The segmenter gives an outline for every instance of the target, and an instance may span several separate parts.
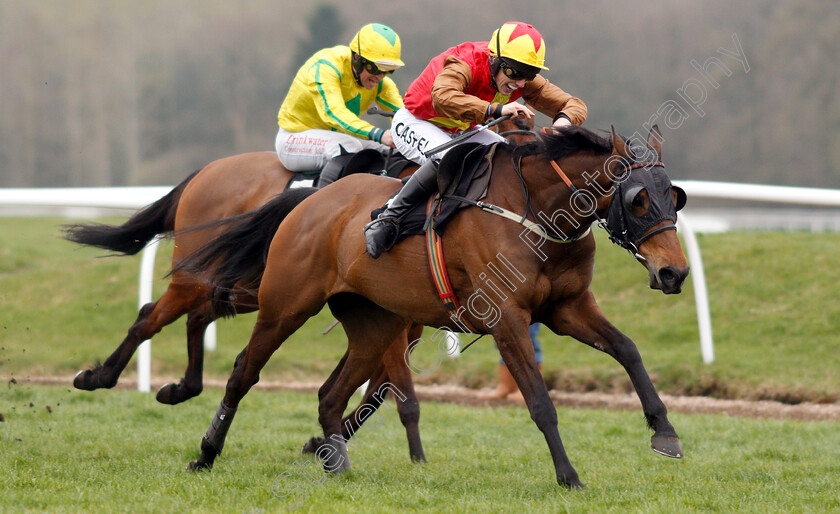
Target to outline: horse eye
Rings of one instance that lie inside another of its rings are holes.
[[[633,197],[632,206],[634,208],[644,208],[646,200],[644,193],[644,189]]]
[[[649,195],[646,189],[641,189],[632,199],[630,203],[630,212],[635,216],[639,217],[644,215],[647,211],[649,207],[650,203],[649,199]]]

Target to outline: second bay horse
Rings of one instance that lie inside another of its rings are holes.
[[[65,237],[72,242],[101,248],[125,255],[137,254],[156,236],[174,234],[173,263],[177,263],[203,245],[220,231],[218,227],[201,230],[184,230],[257,210],[282,193],[295,174],[285,169],[274,152],[250,152],[216,160],[186,178],[164,197],[136,213],[121,225],[83,224],[65,227]],[[158,300],[144,305],[119,346],[103,363],[77,373],[73,383],[77,389],[90,390],[114,387],[141,342],[151,338],[163,328],[186,314],[188,361],[184,376],[179,383],[165,384],[155,396],[160,403],[174,405],[201,394],[203,386],[204,335],[208,325],[221,315],[211,308],[211,287],[193,274],[174,271],[165,292]],[[374,395],[383,383],[394,382],[408,399],[397,406],[407,431],[411,460],[425,461],[418,429],[419,410],[410,373],[400,358],[407,347],[408,336],[396,337],[392,356],[386,355],[382,364],[372,373],[370,385],[360,405],[378,405],[383,399]],[[238,288],[231,314],[252,312],[257,309],[257,298],[246,288]],[[310,188],[287,190],[283,209],[290,210],[315,189]],[[364,418],[354,411],[346,417],[345,430],[355,430]],[[422,326],[411,327],[411,341],[420,336]],[[275,214],[268,224],[276,228],[283,216]],[[416,164],[403,169],[402,175],[407,176],[416,169]],[[258,284],[261,273],[245,279]]]

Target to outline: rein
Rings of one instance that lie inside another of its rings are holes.
[[[446,195],[440,199],[450,199],[477,207],[485,212],[503,217],[519,224],[543,238],[555,243],[564,244],[574,243],[589,235],[591,227],[575,237],[564,237],[560,235],[551,233],[544,227],[527,219],[527,214],[530,212],[534,219],[538,219],[530,204],[530,195],[521,172],[521,161],[523,156],[519,155],[517,161],[515,155],[511,152],[511,164],[519,179],[525,201],[525,213],[521,215],[490,203],[479,201],[475,201],[456,195]],[[533,135],[539,139],[539,135],[532,131],[522,130],[512,130],[501,133],[508,136],[513,134],[524,135]],[[561,176],[568,185],[573,188],[564,173],[560,170]],[[556,164],[552,161],[553,165],[559,170]]]
[[[443,198],[450,199],[477,207],[483,211],[506,218],[519,224],[543,238],[556,243],[563,244],[573,243],[589,235],[591,231],[591,225],[582,233],[574,237],[566,237],[553,233],[549,229],[527,219],[528,212],[536,219],[538,219],[531,206],[529,192],[521,172],[521,163],[523,156],[519,155],[517,161],[515,153],[511,153],[511,164],[519,180],[525,202],[525,213],[520,215],[498,206],[485,202],[472,200],[454,195],[448,195]],[[598,215],[594,206],[590,204],[585,195],[579,196],[595,217],[599,226],[606,231],[611,242],[627,250],[635,258],[644,264],[647,260],[639,253],[639,246],[648,239],[662,232],[669,230],[676,230],[676,224],[666,225],[650,231],[633,241],[626,239],[627,230],[618,235],[610,229],[606,220]],[[579,191],[555,160],[551,160],[550,163],[560,178],[574,194]],[[640,168],[655,166],[664,168],[664,163],[660,161],[645,161],[632,164],[624,168],[627,172]],[[508,133],[536,134],[532,132],[523,131],[509,131]],[[619,193],[617,187],[612,197]],[[624,223],[622,218],[622,228]]]
[[[648,161],[644,162],[636,163],[630,165],[627,169],[631,170],[644,167],[655,166],[664,167],[664,163],[660,161]]]

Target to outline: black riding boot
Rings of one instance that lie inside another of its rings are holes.
[[[391,201],[389,206],[381,213],[377,219],[367,224],[364,229],[367,251],[372,258],[376,259],[384,251],[388,251],[394,245],[398,230],[398,222],[414,205],[426,199],[437,190],[437,176],[438,162],[430,160],[419,167],[396,196]]]
[[[346,163],[347,160],[343,155],[329,160],[321,171],[317,186],[320,189],[339,179]]]

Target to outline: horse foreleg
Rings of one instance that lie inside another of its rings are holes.
[[[559,334],[566,334],[610,355],[624,367],[641,402],[648,426],[654,431],[651,441],[651,447],[655,452],[671,457],[680,458],[684,455],[677,433],[667,418],[667,409],[658,394],[644,366],[639,352],[634,342],[620,331],[608,321],[598,306],[591,292],[588,291],[572,302],[567,302],[557,308],[553,314],[549,327]]]
[[[113,353],[106,359],[104,363],[91,369],[80,371],[73,380],[74,387],[83,390],[93,390],[101,388],[113,388],[117,383],[118,379],[138,347],[142,342],[148,339],[189,310],[199,294],[195,287],[188,287],[172,282],[164,294],[158,301],[144,305],[139,312],[138,317],[129,330],[125,338]]]
[[[562,486],[572,488],[583,488],[576,471],[569,461],[559,434],[557,412],[550,398],[537,364],[528,331],[528,320],[522,319],[517,323],[511,320],[517,316],[503,315],[501,324],[493,333],[502,357],[522,393],[532,419],[543,434],[548,445],[555,469],[557,482]]]

